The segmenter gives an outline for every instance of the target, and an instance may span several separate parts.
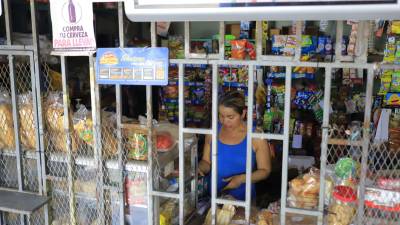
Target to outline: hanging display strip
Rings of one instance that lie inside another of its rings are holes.
[[[100,48],[97,50],[96,65],[96,80],[98,84],[113,84],[136,85],[168,85],[168,48]]]

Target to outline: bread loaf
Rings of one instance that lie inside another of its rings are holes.
[[[4,102],[5,103],[0,103],[0,149],[14,149],[15,143],[14,135],[13,122],[12,109],[11,104]]]

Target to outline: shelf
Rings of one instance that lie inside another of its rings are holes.
[[[234,87],[243,88],[247,88],[247,85],[242,83],[236,82],[223,82],[223,86],[226,87]]]
[[[184,84],[184,86],[195,87],[203,87],[205,86],[205,82],[197,82],[189,81],[185,81]],[[179,85],[179,82],[177,81],[170,81],[169,80],[168,85],[175,86]]]
[[[37,152],[35,151],[27,150],[23,150],[22,157],[22,158],[27,159],[35,159],[36,161],[37,156]],[[0,151],[0,156],[4,156],[15,157],[16,155],[16,151],[14,150],[7,149],[3,149],[1,150]]]
[[[313,73],[292,73],[292,79],[303,79],[301,78],[308,79],[315,79],[315,74]],[[268,78],[275,79],[282,79],[286,77],[286,73],[270,73],[269,75],[268,73]]]

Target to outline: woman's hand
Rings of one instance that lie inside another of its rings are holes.
[[[234,189],[239,187],[241,184],[245,182],[245,175],[241,174],[242,175],[237,175],[227,178],[222,181],[226,182],[230,182],[222,189],[225,190]]]

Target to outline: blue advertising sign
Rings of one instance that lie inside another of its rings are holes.
[[[168,85],[168,69],[169,57],[168,48],[163,48],[97,48],[96,65],[96,80],[98,84],[113,84],[136,85]]]

